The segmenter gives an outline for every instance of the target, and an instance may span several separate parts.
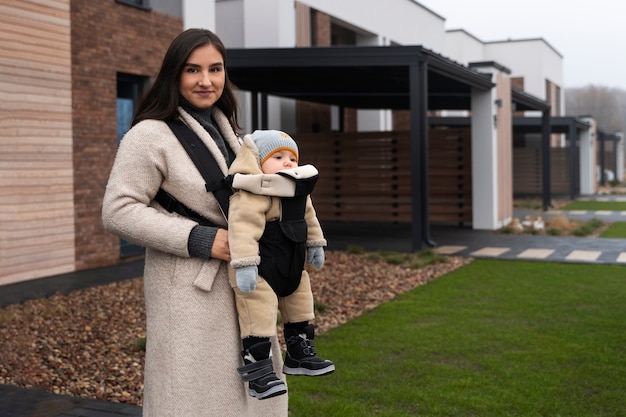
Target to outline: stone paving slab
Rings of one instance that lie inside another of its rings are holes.
[[[550,249],[527,249],[517,255],[518,258],[523,259],[542,259],[544,260],[554,253],[554,250]]]

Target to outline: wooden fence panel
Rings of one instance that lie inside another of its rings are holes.
[[[472,221],[472,190],[471,167],[471,142],[469,129],[431,129],[429,136],[429,217],[432,222],[447,222],[468,223]]]
[[[298,138],[303,163],[313,163],[320,172],[320,178],[312,196],[320,220],[347,221],[408,222],[412,221],[411,174],[411,154],[409,132],[358,132],[360,133],[300,134]],[[429,152],[429,174],[430,200],[429,213],[432,221],[457,222],[470,222],[472,217],[471,204],[471,160],[469,132],[433,130],[430,135]]]
[[[513,184],[515,196],[537,196],[542,194],[542,175],[541,150],[530,148],[515,148],[513,154],[513,163],[514,179]],[[567,148],[551,148],[551,194],[556,195],[569,195],[570,191],[570,150]]]

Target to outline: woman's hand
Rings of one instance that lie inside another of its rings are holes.
[[[220,228],[217,232],[211,249],[211,257],[214,258],[223,260],[227,262],[231,262],[231,258],[228,241],[228,231]]]

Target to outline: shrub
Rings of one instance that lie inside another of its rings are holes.
[[[570,220],[567,217],[560,215],[553,218],[546,223],[548,223],[546,229],[553,230],[557,230],[562,232],[566,232],[571,230],[572,224]]]
[[[562,235],[562,231],[560,229],[556,228],[548,228],[546,231],[547,234],[551,236],[560,236]]]
[[[576,236],[588,236],[594,232],[604,224],[601,220],[596,219],[592,219],[580,225],[573,230],[572,229],[572,234]]]

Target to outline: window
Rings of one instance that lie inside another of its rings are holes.
[[[149,0],[116,0],[116,2],[122,4],[127,5],[146,10],[150,10],[149,4]]]
[[[118,145],[124,135],[130,128],[135,109],[147,82],[147,78],[133,75],[117,73],[117,134]],[[138,255],[144,253],[145,249],[121,239],[120,240],[120,256],[123,257]]]

